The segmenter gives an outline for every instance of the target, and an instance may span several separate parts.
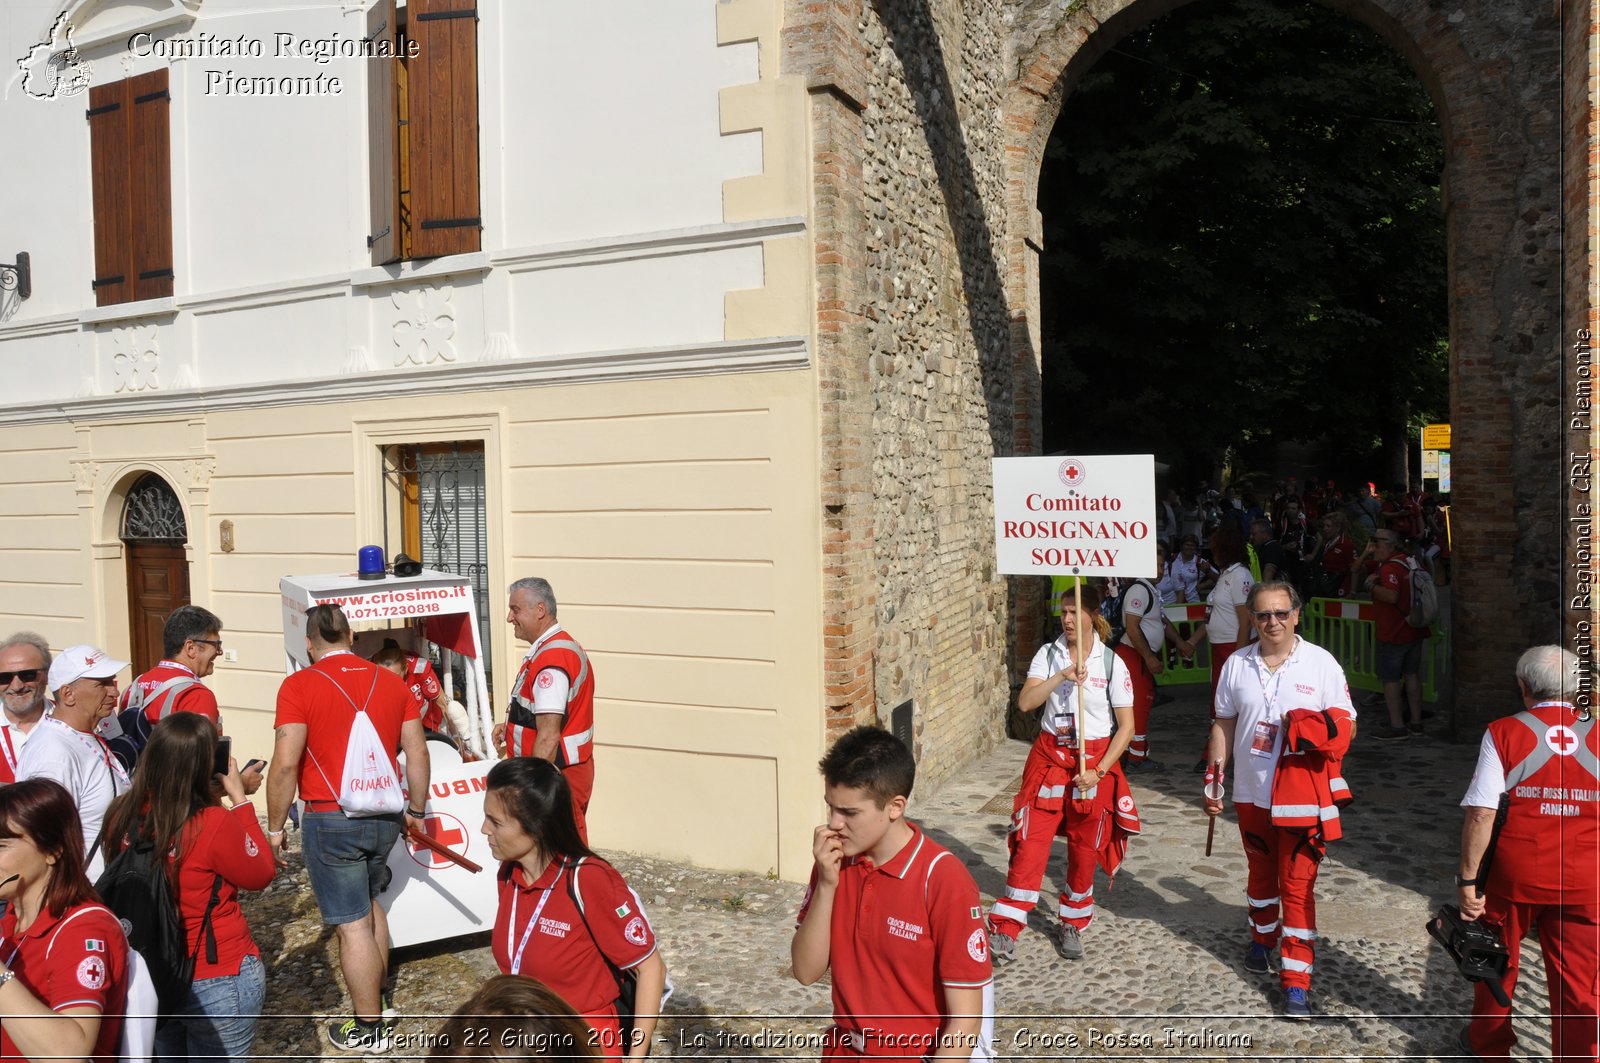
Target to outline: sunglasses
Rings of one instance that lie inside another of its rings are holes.
[[[1281,622],[1286,621],[1293,615],[1293,610],[1264,610],[1251,613],[1258,622],[1264,622],[1270,618],[1274,618]]]
[[[37,679],[43,670],[35,668],[36,669],[26,669],[13,672],[0,672],[0,687],[9,686],[14,678],[19,679],[25,683],[32,683]]]

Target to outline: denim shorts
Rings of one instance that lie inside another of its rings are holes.
[[[1375,670],[1378,678],[1384,682],[1398,682],[1407,676],[1419,675],[1420,671],[1423,645],[1425,640],[1418,639],[1407,643],[1388,643],[1379,641],[1376,646]]]
[[[348,818],[340,811],[304,813],[301,818],[304,858],[311,886],[325,925],[338,925],[357,921],[367,916],[371,909],[371,900],[386,889],[392,876],[386,862],[402,830],[399,816]]]

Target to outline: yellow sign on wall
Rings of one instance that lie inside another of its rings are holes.
[[[1432,424],[1424,426],[1421,433],[1421,447],[1425,450],[1451,450],[1451,427],[1449,423],[1443,424]]]

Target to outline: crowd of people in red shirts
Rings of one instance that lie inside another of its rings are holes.
[[[1222,527],[1234,528],[1258,556],[1255,579],[1275,576],[1293,584],[1305,599],[1360,595],[1378,566],[1371,557],[1361,558],[1375,533],[1386,528],[1397,534],[1405,553],[1430,571],[1437,582],[1447,582],[1450,553],[1449,496],[1425,492],[1414,485],[1400,483],[1381,493],[1373,482],[1363,482],[1346,492],[1333,480],[1310,479],[1303,490],[1296,477],[1288,477],[1262,492],[1249,485],[1228,487],[1220,491],[1202,485],[1185,501],[1176,490],[1170,491],[1157,514],[1162,536],[1163,566],[1158,583],[1165,603],[1204,600],[1220,574],[1211,555],[1211,539]],[[1268,534],[1258,544],[1253,530],[1264,520]]]

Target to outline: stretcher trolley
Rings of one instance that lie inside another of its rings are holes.
[[[455,654],[466,676],[461,699],[467,711],[468,733],[458,739],[480,759],[467,761],[445,737],[430,738],[430,791],[425,802],[425,831],[433,847],[402,835],[388,861],[394,879],[379,899],[388,914],[392,946],[401,947],[492,930],[497,903],[494,865],[481,829],[486,775],[496,760],[490,736],[492,724],[475,596],[469,578],[425,570],[414,576],[360,579],[355,573],[282,577],[280,584],[287,671],[310,666],[304,635],[306,610],[317,604],[339,604],[351,622],[356,653],[369,658],[391,637],[410,652],[427,655],[430,646],[439,648],[447,662]],[[453,668],[440,667],[440,681],[453,698]],[[464,862],[483,866],[480,872],[470,871]]]

